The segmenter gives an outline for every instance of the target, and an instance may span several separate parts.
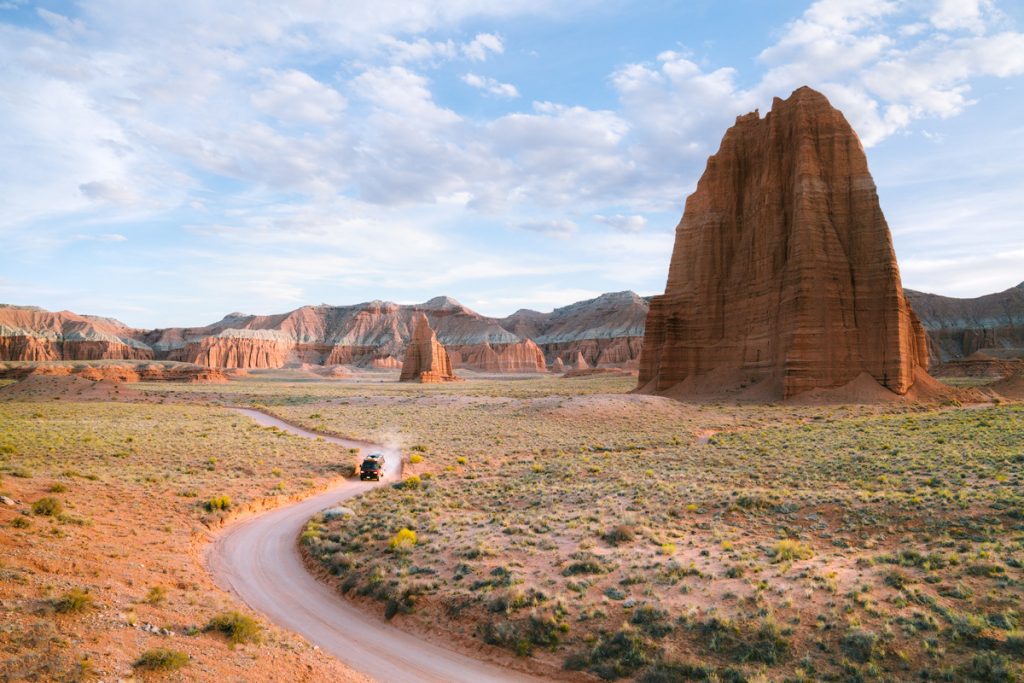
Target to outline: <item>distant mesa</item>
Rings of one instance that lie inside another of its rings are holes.
[[[413,330],[411,339],[406,349],[405,356],[401,371],[400,381],[405,382],[437,383],[457,380],[452,368],[452,363],[446,350],[438,341],[425,314],[420,312],[413,317],[412,324]]]
[[[928,336],[932,363],[942,363],[970,357],[979,353],[996,358],[1024,358],[1024,282],[1004,291],[975,298],[954,298],[905,289],[906,298],[921,319]]]
[[[345,366],[376,370],[399,370],[412,334],[412,317],[423,312],[449,354],[454,368],[486,373],[543,373],[558,358],[568,365],[581,353],[590,365],[621,365],[638,360],[648,302],[630,291],[599,296],[545,313],[523,310],[503,319],[488,318],[443,295],[421,304],[405,305],[382,301],[342,306],[305,306],[283,314],[257,315],[232,312],[216,323],[200,327],[139,330],[115,321],[67,312],[53,313],[33,307],[0,305],[0,360],[171,360],[236,371],[303,366]]]
[[[639,390],[682,398],[728,395],[743,399],[773,401],[850,385],[853,398],[874,399],[907,394],[916,384],[934,386],[927,374],[928,350],[924,330],[904,296],[891,239],[861,143],[843,115],[819,92],[803,86],[785,100],[775,98],[771,112],[762,119],[756,112],[737,117],[687,202],[678,228],[664,295],[653,297],[647,319],[639,375]]]

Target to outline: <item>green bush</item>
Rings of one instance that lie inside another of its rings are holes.
[[[204,629],[206,631],[215,631],[225,634],[232,644],[255,643],[261,640],[262,633],[260,625],[253,618],[236,611],[230,611],[219,615],[210,620]]]
[[[189,661],[189,656],[185,653],[178,651],[165,648],[156,648],[144,651],[135,662],[133,666],[137,668],[155,671],[171,671],[180,669],[187,665]]]
[[[58,499],[51,497],[45,497],[36,501],[31,507],[33,514],[45,516],[59,516],[63,511],[63,506]]]
[[[230,509],[232,502],[229,496],[225,495],[219,495],[221,496],[216,496],[207,501],[204,506],[208,512],[223,511]]]
[[[995,652],[988,651],[974,655],[972,660],[961,667],[960,672],[964,680],[982,683],[1014,683],[1020,679],[1013,666],[1005,657]]]
[[[81,613],[91,608],[94,605],[92,596],[86,591],[75,587],[53,602],[54,609],[59,613]]]
[[[874,654],[878,638],[876,634],[870,631],[862,629],[851,629],[844,636],[841,642],[841,647],[844,653],[854,661],[862,663],[866,663],[870,661]]]

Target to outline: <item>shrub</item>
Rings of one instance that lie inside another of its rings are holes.
[[[232,502],[229,496],[225,495],[219,495],[208,500],[204,505],[205,509],[209,512],[220,511],[225,511],[231,508]]]
[[[638,626],[646,633],[652,637],[657,638],[661,638],[667,635],[673,630],[673,626],[669,620],[669,613],[665,610],[659,609],[649,605],[644,605],[635,609],[629,622],[634,625]]]
[[[70,590],[61,597],[53,602],[54,609],[59,613],[81,613],[91,608],[94,605],[92,596],[86,591],[82,589],[76,588]]]
[[[594,650],[590,658],[592,670],[603,678],[611,678],[628,676],[634,672],[650,663],[649,646],[639,633],[633,630],[623,629],[600,641]]]
[[[249,643],[259,642],[261,638],[261,627],[253,618],[236,611],[230,611],[219,615],[210,620],[204,629],[206,631],[216,631],[225,634],[232,644]]]
[[[661,662],[650,668],[640,679],[640,683],[675,683],[679,681],[712,681],[715,674],[713,669],[703,665],[686,663],[666,662]]]
[[[413,490],[421,488],[422,482],[421,477],[417,475],[412,475],[404,480],[399,486],[404,489],[408,489]]]
[[[775,562],[781,562],[808,559],[813,557],[814,553],[810,546],[805,543],[792,539],[785,539],[780,541],[770,550],[769,554],[773,557]]]
[[[626,525],[618,525],[606,531],[601,538],[610,545],[615,546],[630,542],[635,539],[635,534],[632,528]]]
[[[61,493],[67,491],[67,487],[63,484],[58,482],[49,487],[48,491],[52,493]]]
[[[964,680],[975,681],[982,683],[1011,683],[1020,680],[1012,665],[1005,657],[995,652],[988,651],[976,654],[970,662],[964,664],[960,670]]]
[[[185,653],[178,651],[165,648],[155,648],[143,652],[133,665],[137,668],[156,671],[171,671],[179,669],[187,665],[189,661],[189,656]]]
[[[412,464],[417,464],[422,463],[424,459],[422,455],[416,454],[412,454],[409,458],[409,462]]]
[[[851,629],[844,636],[841,642],[841,646],[844,653],[853,660],[857,662],[864,663],[870,661],[874,653],[878,638],[876,634],[870,631],[862,629]]]
[[[27,517],[19,516],[12,519],[10,523],[12,527],[22,529],[31,527],[31,521]]]
[[[416,532],[407,528],[402,528],[389,540],[389,548],[396,551],[402,551],[409,550],[417,544],[418,540]]]
[[[562,572],[563,576],[585,575],[592,574],[603,574],[608,572],[609,568],[604,564],[595,556],[588,553],[578,553],[573,556],[576,561],[568,565]]]
[[[152,605],[156,605],[161,603],[165,600],[167,592],[165,587],[157,585],[150,588],[144,601],[145,602]]]
[[[1011,652],[1017,655],[1024,654],[1024,631],[1013,630],[1007,633],[1006,642],[1007,649]]]
[[[31,507],[33,514],[45,516],[59,516],[63,511],[63,506],[58,499],[51,497],[45,497],[36,501]]]

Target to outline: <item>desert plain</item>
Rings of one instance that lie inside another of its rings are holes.
[[[294,633],[277,628],[214,583],[204,565],[204,549],[230,520],[297,500],[351,475],[356,459],[347,448],[258,425],[231,407],[252,407],[309,430],[397,447],[403,455],[403,477],[346,502],[350,515],[311,518],[298,543],[312,570],[369,615],[506,668],[564,680],[1013,680],[1024,644],[1021,615],[1024,407],[1014,401],[804,405],[686,402],[631,393],[637,380],[625,372],[576,377],[467,375],[466,381],[441,384],[398,384],[395,371],[367,372],[333,380],[297,370],[257,371],[219,383],[122,382],[36,374],[0,389],[0,483],[2,646],[4,680],[366,680]]]

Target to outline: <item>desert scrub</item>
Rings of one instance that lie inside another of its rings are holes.
[[[616,546],[628,543],[634,540],[635,536],[634,530],[629,526],[621,524],[609,529],[602,534],[602,539],[611,546]]]
[[[87,590],[76,588],[70,590],[52,603],[55,611],[62,614],[72,614],[85,612],[94,606],[94,600],[91,594]]]
[[[774,547],[770,549],[769,554],[775,562],[785,562],[808,559],[814,556],[813,550],[805,543],[792,539],[783,539],[776,543]]]
[[[262,637],[262,630],[259,624],[253,618],[236,611],[229,611],[216,616],[209,621],[203,630],[208,632],[212,631],[224,634],[232,644],[259,643]]]
[[[226,511],[230,509],[232,505],[232,501],[230,497],[226,495],[219,495],[211,498],[204,503],[204,508],[209,512],[222,511]]]
[[[416,545],[418,541],[416,532],[407,528],[401,528],[390,540],[388,546],[391,550],[398,552],[402,552],[410,550]]]
[[[59,499],[52,497],[44,497],[34,502],[31,508],[34,515],[47,516],[55,517],[61,515],[63,511],[63,506]]]
[[[165,601],[167,594],[167,589],[162,586],[158,585],[156,586],[152,586],[143,600],[144,603],[152,605],[157,605],[162,603]]]
[[[854,661],[862,663],[866,663],[870,661],[875,654],[878,637],[875,633],[864,629],[856,628],[848,631],[843,637],[841,643],[841,647],[844,654]]]
[[[133,664],[135,668],[152,671],[172,671],[180,669],[186,666],[190,660],[189,656],[183,652],[165,648],[155,648],[144,651]]]
[[[419,489],[381,487],[347,504],[355,514],[318,525],[305,551],[328,568],[348,590],[400,608],[404,586],[419,582],[416,617],[460,632],[493,621],[496,637],[515,652],[532,648],[524,637],[528,612],[548,609],[562,595],[570,595],[565,622],[573,625],[553,647],[565,655],[575,652],[589,670],[594,649],[628,625],[651,660],[630,676],[684,673],[670,658],[717,645],[703,676],[736,681],[746,678],[843,680],[853,675],[917,679],[956,676],[978,648],[1011,642],[995,619],[1024,601],[1024,551],[1015,531],[1024,519],[1019,465],[1024,454],[1024,408],[937,411],[918,406],[829,407],[694,405],[615,393],[632,388],[627,381],[603,386],[544,378],[534,381],[481,380],[440,387],[361,383],[297,385],[247,380],[222,387],[184,387],[182,393],[244,402],[253,396],[286,419],[339,434],[378,441],[389,434],[422,447],[434,478]],[[870,662],[858,663],[843,651],[842,639],[851,625],[880,635]],[[414,529],[422,541],[405,552],[388,552],[394,531]],[[806,550],[774,548],[779,538],[800,539],[815,553],[810,561],[792,565]],[[621,523],[634,527],[635,539],[613,545],[601,537]],[[532,587],[552,597],[544,603],[507,611]],[[499,614],[520,623],[519,631],[503,634]],[[671,616],[648,623],[645,603]],[[697,434],[717,430],[716,437],[698,445]],[[199,491],[234,491],[191,482]],[[35,460],[18,463],[46,474]],[[230,467],[226,450],[217,472]],[[714,615],[693,605],[715,604]],[[722,629],[703,627],[717,617]],[[268,459],[258,473],[279,463]],[[610,662],[601,673],[616,675]]]

